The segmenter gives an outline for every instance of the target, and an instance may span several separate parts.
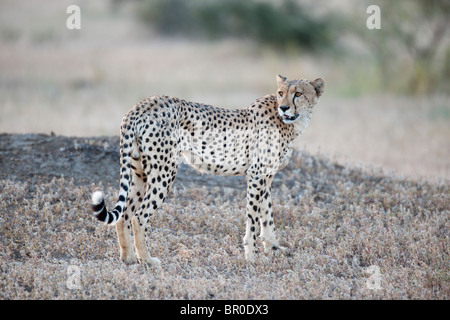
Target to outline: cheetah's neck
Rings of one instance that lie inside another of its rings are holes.
[[[308,126],[310,118],[308,117],[302,117],[293,123],[294,129],[296,136],[301,136]]]

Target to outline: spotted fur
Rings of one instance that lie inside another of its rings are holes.
[[[269,95],[257,100],[245,109],[224,109],[165,96],[154,96],[141,101],[124,116],[121,127],[120,152],[121,169],[119,198],[116,205],[111,211],[107,210],[102,193],[97,190],[92,196],[92,208],[96,217],[107,224],[115,224],[120,246],[120,255],[123,262],[132,263],[136,261],[157,265],[160,260],[150,256],[145,243],[146,226],[149,218],[163,203],[176,176],[179,153],[183,155],[187,162],[201,172],[222,175],[247,175],[246,233],[244,239],[245,256],[248,260],[253,261],[257,252],[256,243],[256,228],[259,224],[265,249],[281,249],[274,233],[275,228],[271,200],[271,183],[275,174],[287,165],[292,153],[292,141],[305,130],[311,117],[312,110],[324,88],[324,81],[320,78],[311,82],[307,80],[288,80],[278,74],[277,79],[278,88],[276,95]],[[133,231],[136,256],[131,247],[131,231]]]

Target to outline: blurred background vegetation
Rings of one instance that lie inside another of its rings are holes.
[[[450,177],[450,25],[450,1],[428,0],[197,0],[0,0],[0,132],[17,133],[30,132],[82,136],[119,134],[120,118],[136,103],[149,95],[164,94],[223,107],[238,108],[249,106],[256,98],[275,92],[275,74],[279,73],[289,78],[301,77],[309,79],[324,77],[326,88],[309,127],[296,146],[313,153],[320,151],[343,162],[381,165],[412,176]],[[66,28],[67,7],[74,4],[81,8],[81,30],[70,30]],[[371,30],[366,27],[368,5],[378,5],[381,10],[381,30]]]
[[[316,18],[308,14],[307,8],[292,0],[286,0],[275,2],[248,0],[247,1],[237,0],[210,1],[196,0],[186,1],[180,0],[155,0],[144,2],[138,16],[150,26],[155,28],[163,35],[181,35],[191,37],[201,37],[212,40],[230,37],[236,37],[277,48],[283,51],[292,46],[297,46],[310,50],[329,49],[333,44],[333,24],[336,18],[330,15],[325,17]]]
[[[348,58],[373,62],[376,71],[371,82],[372,88],[412,94],[419,94],[446,91],[450,88],[450,43],[449,39],[450,19],[450,1],[430,0],[391,1],[387,0],[367,1],[360,1],[354,10],[346,13],[341,10],[324,10],[318,7],[327,5],[322,1],[310,2],[290,0],[271,1],[267,0],[224,0],[218,1],[196,0],[142,0],[138,12],[139,19],[163,35],[216,40],[231,37],[239,38],[273,48],[282,53],[295,53],[307,51],[317,54],[327,54],[338,62]],[[370,4],[377,4],[381,9],[382,29],[370,31],[363,27],[369,15],[360,15]],[[359,50],[348,44],[359,42]],[[363,91],[368,88],[358,88]]]

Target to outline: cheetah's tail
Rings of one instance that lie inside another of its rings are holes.
[[[100,191],[95,191],[92,196],[92,203],[91,207],[94,214],[97,219],[109,225],[114,225],[121,217],[126,208],[126,204],[128,196],[128,191],[130,187],[130,183],[129,179],[130,175],[130,166],[129,148],[123,152],[123,148],[121,146],[121,159],[123,159],[122,164],[123,162],[122,172],[120,182],[120,186],[121,186],[118,200],[116,205],[112,211],[108,211],[105,204],[103,193]],[[127,156],[122,156],[125,154]]]
[[[121,217],[122,211],[120,206],[116,206],[112,211],[108,211],[106,207],[102,191],[95,191],[92,196],[92,203],[91,207],[94,213],[95,217],[99,220],[108,224],[113,224]]]
[[[130,187],[131,165],[131,152],[136,148],[133,130],[128,124],[129,118],[127,114],[122,121],[122,130],[126,130],[121,140],[120,149],[120,161],[122,165],[121,169],[120,184],[121,187],[118,200],[116,205],[112,211],[107,210],[102,191],[95,191],[92,196],[92,203],[91,207],[97,219],[109,225],[115,224],[121,217],[125,209],[128,196],[128,191]]]

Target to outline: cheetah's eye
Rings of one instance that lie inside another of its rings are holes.
[[[295,95],[297,97],[299,97],[303,94],[300,92],[296,92]]]
[[[283,92],[281,91],[278,92],[278,93],[281,98],[283,96]]]

